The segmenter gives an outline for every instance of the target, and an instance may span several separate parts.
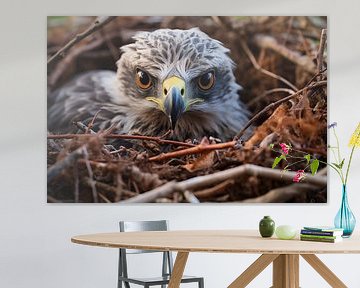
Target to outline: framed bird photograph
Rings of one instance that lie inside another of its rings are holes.
[[[249,203],[327,203],[327,64],[327,16],[99,16],[47,16],[47,203],[192,203],[234,204]]]

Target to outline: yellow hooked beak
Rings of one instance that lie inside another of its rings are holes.
[[[164,105],[165,111],[164,111],[169,118],[171,123],[172,129],[175,129],[176,123],[177,121],[185,110],[186,107],[184,99],[185,91],[185,84],[184,80],[178,77],[174,76],[167,79],[163,83],[163,94],[162,94],[164,101]]]
[[[168,116],[171,123],[172,129],[174,129],[177,121],[182,113],[184,112],[186,107],[184,99],[185,93],[185,81],[178,77],[174,76],[165,80],[162,85],[162,94],[160,98],[154,97],[147,97],[146,99],[153,102],[157,103],[159,108]]]
[[[204,100],[197,99],[186,101],[185,97],[186,93],[186,85],[184,80],[176,76],[173,76],[163,81],[162,88],[162,94],[160,98],[154,97],[147,97],[146,99],[153,102],[157,103],[160,110],[161,110],[168,116],[171,123],[172,129],[175,129],[176,123],[180,117],[188,108],[191,105],[198,102],[202,102]]]

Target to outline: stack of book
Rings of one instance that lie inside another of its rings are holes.
[[[342,241],[343,229],[339,228],[329,227],[304,227],[301,231],[300,235],[300,239],[303,241],[311,241],[324,242],[335,243],[341,241]]]

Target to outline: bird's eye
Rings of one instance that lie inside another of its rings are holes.
[[[215,80],[215,76],[214,71],[209,71],[198,78],[198,85],[200,89],[206,91],[210,89],[214,86]]]
[[[145,90],[149,89],[152,85],[152,82],[150,77],[149,74],[144,71],[140,69],[137,69],[136,72],[136,78],[135,80],[138,87],[144,90]]]

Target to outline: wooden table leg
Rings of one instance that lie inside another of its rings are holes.
[[[274,260],[273,265],[273,288],[299,288],[299,255],[293,254],[281,254],[278,258]]]
[[[346,288],[347,286],[329,269],[316,255],[312,254],[302,254],[301,256],[316,270],[331,287],[342,288]]]
[[[173,269],[168,287],[169,288],[179,288],[187,260],[188,258],[189,252],[178,252],[176,258]]]
[[[271,263],[280,255],[277,254],[263,254],[244,271],[239,277],[228,286],[228,288],[243,288],[245,287],[259,274]]]

